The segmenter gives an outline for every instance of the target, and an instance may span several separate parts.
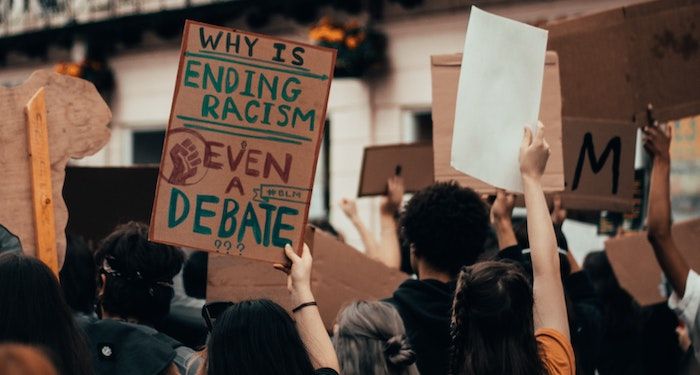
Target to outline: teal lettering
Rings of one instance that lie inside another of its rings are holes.
[[[168,215],[168,228],[173,228],[177,226],[183,222],[187,217],[189,213],[190,205],[189,200],[186,195],[182,191],[178,189],[173,187],[171,190],[171,195],[169,204]],[[177,205],[179,199],[183,202],[183,210],[179,218],[177,215]]]
[[[259,108],[260,106],[259,102],[255,100],[251,100],[246,104],[245,111],[245,118],[248,123],[253,124],[257,121],[258,117],[257,115],[251,115],[251,107],[254,107]]]
[[[239,211],[239,206],[238,202],[232,199],[227,199],[224,200],[223,210],[219,227],[218,234],[219,238],[227,238],[232,237],[235,232],[237,225],[237,221],[235,215]],[[228,206],[230,205],[234,206],[231,208]]]
[[[194,60],[188,60],[186,66],[184,80],[184,86],[189,87],[196,88],[200,88],[197,84],[188,80],[191,78],[197,78],[200,76],[199,72],[192,69],[192,66],[201,66],[201,62]]]
[[[309,121],[309,130],[312,131],[314,130],[315,113],[315,109],[311,109],[304,114],[298,107],[294,108],[292,118],[292,128],[296,127],[297,120],[299,119],[302,121]]]
[[[208,83],[211,83],[216,91],[216,92],[220,93],[222,89],[222,81],[224,70],[223,66],[218,66],[218,73],[219,74],[215,75],[211,68],[211,66],[207,63],[205,63],[204,68],[202,88],[204,90],[208,89]]]
[[[215,196],[211,195],[198,195],[196,201],[196,207],[194,217],[193,232],[201,234],[210,235],[212,232],[211,228],[205,226],[201,224],[201,219],[208,217],[213,217],[217,214],[214,211],[206,209],[202,206],[206,203],[210,203],[215,204],[219,202],[219,198]]]
[[[220,118],[216,111],[217,108],[220,103],[219,99],[215,96],[210,94],[205,94],[202,99],[202,106],[201,115],[206,118],[210,116],[216,119]]]
[[[297,88],[297,87],[289,89],[290,84],[300,85],[301,81],[295,77],[290,77],[283,83],[282,88],[281,97],[288,102],[293,102],[298,98],[301,93],[301,89]]]
[[[265,210],[265,221],[263,239],[263,245],[267,248],[270,244],[270,232],[273,212],[276,210],[276,206],[266,203],[259,203],[259,207]]]
[[[261,229],[254,209],[251,203],[252,202],[248,202],[245,212],[241,221],[241,226],[238,235],[238,242],[243,242],[247,228],[250,227],[253,233],[253,235],[257,244],[261,244]]]
[[[294,216],[298,215],[299,211],[293,208],[284,206],[280,206],[277,212],[273,228],[272,237],[272,242],[273,246],[278,247],[283,247],[287,244],[292,244],[292,242],[289,238],[281,237],[281,232],[284,231],[294,230],[294,227],[291,225],[283,222],[285,214],[286,215]]]

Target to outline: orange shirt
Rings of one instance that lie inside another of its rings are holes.
[[[543,328],[537,330],[535,334],[540,356],[546,369],[550,375],[575,375],[575,360],[573,348],[569,340],[562,333],[550,328]]]

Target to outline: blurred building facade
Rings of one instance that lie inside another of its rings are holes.
[[[108,145],[95,156],[74,163],[83,165],[116,166],[159,162],[164,132],[167,125],[178,65],[180,22],[179,29],[159,21],[160,14],[168,13],[177,17],[209,20],[213,13],[227,26],[307,41],[311,27],[275,14],[253,29],[250,24],[259,19],[247,13],[250,1],[187,0],[137,0],[125,1],[103,0],[0,0],[0,59],[0,86],[18,85],[36,69],[55,69],[62,61],[64,70],[80,62],[89,62],[101,35],[122,35],[109,48],[98,51],[97,58],[89,68],[97,71],[97,79],[107,79],[98,74],[108,66],[111,81],[106,82],[106,96],[113,111],[112,136]],[[463,46],[468,15],[468,3],[473,3],[488,11],[521,21],[536,24],[583,15],[634,3],[641,0],[464,1],[451,0],[411,1],[411,7],[393,2],[382,3],[380,17],[361,12],[353,15],[326,6],[315,14],[327,14],[340,19],[356,19],[363,23],[370,23],[386,37],[387,44],[384,69],[367,77],[335,78],[332,84],[327,116],[328,130],[320,156],[311,214],[316,217],[327,216],[354,246],[362,248],[358,235],[336,204],[340,198],[356,198],[363,150],[368,145],[428,141],[432,138],[431,104],[430,55],[460,52]],[[365,198],[358,201],[360,214],[370,228],[378,229],[378,199]],[[591,234],[589,229],[574,229],[571,233],[585,242],[578,251],[602,249],[602,239]],[[27,39],[42,45],[26,45],[23,36],[46,33],[45,38]],[[142,23],[130,23],[123,21],[147,16],[151,19]],[[146,31],[132,34],[131,29],[145,24]],[[81,34],[79,38],[65,38],[72,33]],[[91,36],[92,25],[101,25]]]

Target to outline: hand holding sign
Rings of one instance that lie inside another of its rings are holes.
[[[539,181],[543,175],[550,153],[550,148],[544,137],[544,125],[538,121],[537,131],[533,139],[532,132],[529,127],[525,127],[523,139],[521,144],[519,157],[520,169],[523,179],[529,178]]]

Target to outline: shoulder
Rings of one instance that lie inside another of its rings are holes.
[[[537,330],[535,334],[539,352],[541,358],[545,367],[550,375],[575,375],[575,360],[573,348],[569,340],[562,333],[550,328],[543,328]]]

